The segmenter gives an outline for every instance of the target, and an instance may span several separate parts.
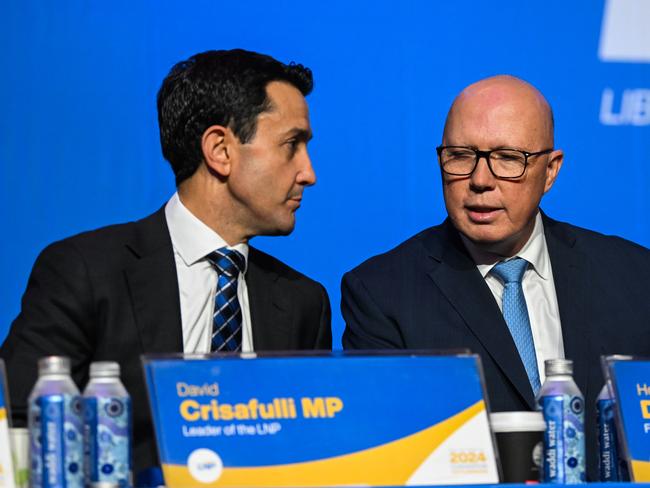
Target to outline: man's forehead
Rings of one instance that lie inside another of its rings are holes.
[[[272,81],[266,85],[266,91],[270,104],[271,110],[288,106],[305,105],[306,107],[306,99],[299,89],[287,82],[283,81]]]
[[[271,109],[263,112],[259,114],[257,119],[258,131],[263,130],[270,136],[277,139],[285,139],[291,137],[298,138],[304,140],[310,140],[312,136],[312,132],[306,103],[302,107],[299,105],[288,106],[283,103],[278,104]]]
[[[274,110],[268,110],[259,114],[257,123],[266,125],[272,128],[274,132],[281,133],[287,133],[288,136],[290,132],[302,132],[311,133],[311,128],[308,111],[292,110],[287,110],[277,106]]]
[[[287,82],[273,81],[268,84],[266,88],[268,103],[266,110],[261,115],[265,114],[288,115],[297,115],[308,114],[308,106],[305,98],[297,88]]]

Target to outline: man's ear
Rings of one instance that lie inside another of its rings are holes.
[[[563,163],[563,157],[564,155],[562,150],[555,150],[551,153],[550,153],[546,169],[546,179],[544,189],[544,193],[547,193],[551,188],[556,180]]]
[[[230,174],[235,147],[234,143],[238,140],[229,128],[218,125],[214,125],[207,128],[202,135],[201,144],[204,161],[210,170],[221,176],[227,177]]]

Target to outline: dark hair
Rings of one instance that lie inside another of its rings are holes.
[[[170,163],[175,175],[177,185],[194,174],[202,161],[201,137],[206,129],[212,125],[222,125],[230,128],[242,143],[249,142],[255,135],[258,114],[271,109],[266,90],[267,84],[273,81],[284,81],[294,86],[305,96],[311,92],[313,85],[311,70],[299,64],[284,64],[269,56],[239,49],[229,50],[209,51],[197,54],[175,65],[164,80],[157,96],[158,117],[163,157]]]

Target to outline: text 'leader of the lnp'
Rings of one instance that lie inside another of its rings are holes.
[[[158,111],[162,150],[175,175],[177,191],[161,209],[140,221],[103,228],[54,243],[41,252],[33,268],[20,311],[0,352],[7,365],[12,406],[17,426],[25,423],[27,396],[36,379],[38,357],[59,354],[71,358],[73,378],[80,388],[87,382],[90,361],[112,360],[120,362],[123,382],[133,399],[134,472],[158,463],[140,359],[142,353],[194,353],[312,349],[331,349],[330,304],[324,287],[248,244],[256,235],[285,235],[292,232],[304,189],[317,181],[306,146],[312,135],[306,97],[313,85],[311,70],[300,65],[284,64],[268,56],[243,50],[203,52],[173,66],[158,92]]]
[[[468,348],[481,356],[492,411],[535,410],[535,396],[544,380],[544,359],[568,357],[574,361],[576,382],[587,400],[587,446],[595,446],[594,402],[603,383],[599,359],[601,354],[650,354],[650,299],[650,250],[618,237],[607,236],[550,219],[538,208],[543,195],[551,189],[563,164],[563,152],[554,147],[554,123],[550,105],[537,89],[516,77],[495,76],[466,87],[454,101],[448,114],[441,146],[437,148],[448,218],[440,225],[426,229],[385,254],[371,258],[343,276],[341,308],[346,324],[342,345],[347,349],[421,349]],[[511,297],[505,283],[513,290],[524,290]]]

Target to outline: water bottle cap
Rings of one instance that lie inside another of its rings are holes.
[[[90,368],[90,378],[105,377],[120,377],[120,367],[117,362],[109,361],[100,361],[91,363]]]
[[[545,361],[545,370],[546,376],[561,375],[573,375],[573,361],[568,359],[550,359]]]
[[[39,359],[38,363],[38,367],[39,375],[54,374],[70,374],[70,362],[69,358],[62,356],[50,356]]]

